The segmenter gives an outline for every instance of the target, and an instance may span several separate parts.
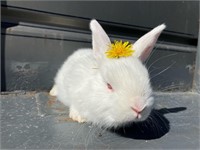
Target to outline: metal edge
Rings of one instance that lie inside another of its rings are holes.
[[[196,56],[196,63],[194,76],[193,87],[193,91],[199,94],[200,94],[200,17],[199,19],[199,31],[198,42],[198,46]]]

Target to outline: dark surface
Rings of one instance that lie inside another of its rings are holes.
[[[175,33],[181,33],[193,37],[198,37],[198,33],[199,3],[198,1],[141,1],[103,1],[94,2],[90,1],[85,2],[77,1],[69,1],[71,2],[63,1],[38,1],[36,2],[31,0],[29,1],[7,1],[7,6],[12,6],[24,8],[56,14],[60,14],[80,18],[95,18],[99,20],[128,25],[132,25],[140,27],[148,27],[152,28],[161,23],[166,23],[168,26],[167,30],[171,31]]]
[[[1,149],[90,149],[151,149],[200,149],[199,141],[200,143],[199,133],[200,129],[199,122],[200,96],[193,93],[155,93],[156,106],[150,117],[146,122],[135,124],[135,123],[123,128],[108,131],[86,123],[82,124],[77,123],[68,118],[68,109],[46,93],[39,93],[17,91],[13,93],[3,93],[1,97]]]
[[[1,91],[12,91],[17,90],[38,91],[49,90],[53,84],[53,80],[57,71],[67,57],[79,48],[91,48],[91,33],[89,30],[89,19],[94,18],[100,21],[112,40],[127,40],[133,43],[142,35],[154,27],[164,22],[166,23],[167,27],[161,35],[153,53],[147,63],[152,85],[155,91],[188,91],[199,86],[198,75],[198,58],[196,62],[197,51],[198,15],[199,7],[199,1],[169,2],[165,1],[161,2],[151,1],[135,2],[92,2],[42,1],[2,1],[2,8],[1,57]],[[125,9],[121,11],[122,4]]]
[[[11,6],[5,7],[3,4],[2,11],[2,26],[5,28],[6,24],[17,23],[24,24],[21,22],[30,23],[28,24],[46,25],[50,27],[51,28],[58,27],[66,29],[70,29],[82,31],[87,32],[89,31],[89,27],[88,25],[91,19],[95,18],[99,21],[108,34],[125,36],[130,38],[135,37],[139,37],[143,35],[148,31],[158,25],[162,23],[163,23],[167,24],[167,27],[160,37],[161,40],[166,40],[167,42],[176,43],[187,44],[192,46],[196,46],[197,44],[197,36],[195,35],[182,33],[171,31],[167,28],[170,28],[170,25],[168,26],[168,22],[160,22],[155,25],[154,26],[149,28],[149,25],[140,24],[139,26],[123,24],[121,23],[113,23],[109,21],[101,21],[98,17],[94,17],[84,18],[66,15],[50,13],[51,12],[39,11],[30,9],[14,7],[9,7]],[[193,25],[193,30],[197,23],[197,20],[192,20],[194,27]],[[187,13],[193,16],[196,16],[191,13]],[[184,28],[188,28],[188,26]],[[112,20],[111,17],[110,20]]]
[[[196,56],[196,62],[195,71],[196,69],[194,77],[193,87],[196,92],[200,94],[200,31],[199,33],[198,47],[197,50],[198,50]],[[199,30],[200,28],[200,23],[199,25]]]
[[[10,91],[17,90],[39,90],[37,91],[50,89],[53,84],[53,80],[58,69],[62,65],[66,58],[76,50],[80,48],[91,48],[91,35],[84,33],[76,33],[69,31],[61,31],[35,27],[30,27],[24,26],[18,25],[20,26],[12,27],[7,29],[7,35],[2,37],[4,40],[4,49],[2,49],[2,53],[4,59],[2,65],[4,70],[2,70],[2,81],[4,81],[4,90]],[[161,46],[156,46],[147,64],[151,78],[152,83],[154,90],[162,90],[166,91],[171,90],[182,91],[191,90],[193,81],[196,52],[196,47],[188,47],[183,45],[179,47],[180,50],[178,51],[172,47],[169,49],[168,43],[167,46],[162,48],[163,41],[159,41]],[[184,47],[189,49],[187,50],[183,51]]]

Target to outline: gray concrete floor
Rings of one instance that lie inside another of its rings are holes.
[[[150,119],[145,122],[135,124],[115,130],[105,130],[86,123],[80,124],[72,121],[68,116],[68,108],[66,107],[44,92],[37,93],[33,92],[15,92],[13,93],[3,93],[0,100],[1,106],[1,149],[200,149],[200,118],[199,114],[200,106],[200,95],[192,93],[155,93],[156,104],[155,108],[152,112]]]

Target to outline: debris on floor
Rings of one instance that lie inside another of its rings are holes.
[[[1,148],[4,149],[199,149],[200,147],[200,126],[199,122],[200,116],[199,117],[200,103],[200,95],[193,93],[155,93],[156,106],[148,120],[140,123],[133,123],[132,125],[113,130],[107,130],[100,128],[88,123],[84,123],[80,124],[71,120],[68,116],[68,108],[62,104],[53,97],[49,96],[48,93],[42,92],[18,92],[16,93],[11,93],[1,94],[1,98],[0,102],[1,106]]]

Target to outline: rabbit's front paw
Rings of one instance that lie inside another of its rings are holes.
[[[86,119],[80,116],[79,112],[78,112],[72,107],[70,107],[70,111],[69,116],[71,119],[80,123],[82,123],[86,122]]]

